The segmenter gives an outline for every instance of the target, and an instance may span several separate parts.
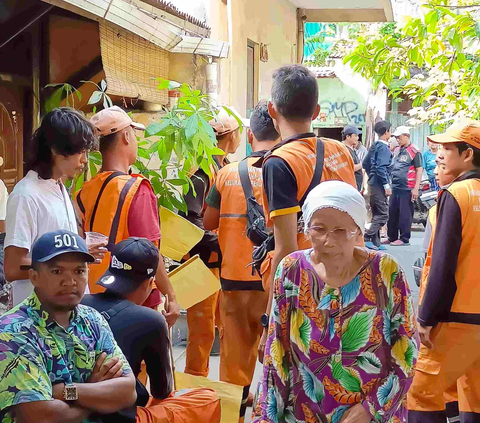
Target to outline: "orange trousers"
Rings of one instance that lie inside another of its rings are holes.
[[[137,407],[136,423],[194,423],[198,422],[219,423],[221,419],[221,408],[220,399],[214,390],[203,388],[182,391],[178,391],[162,401],[151,398],[149,404],[145,407]]]
[[[480,326],[460,323],[441,323],[432,330],[431,336],[433,348],[429,349],[422,345],[420,350],[414,379],[407,396],[407,406],[409,411],[409,423],[424,422],[429,422],[429,412],[441,412],[445,410],[446,402],[446,392],[452,392],[452,386],[457,382],[459,408],[461,412],[480,413]]]
[[[219,296],[220,332],[220,380],[226,382],[245,387],[251,385],[256,363],[258,346],[263,329],[260,322],[260,318],[265,312],[268,299],[268,293],[259,291],[222,291]]]
[[[209,373],[209,359],[211,351],[215,338],[215,317],[217,308],[218,292],[198,303],[187,310],[188,338],[186,352],[186,362],[185,373],[197,376],[207,377]],[[210,269],[218,279],[219,276],[219,269]]]

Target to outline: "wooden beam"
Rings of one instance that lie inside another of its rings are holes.
[[[349,9],[306,9],[304,10],[306,18],[305,22],[384,22],[388,21],[386,14],[384,9],[374,8],[366,8],[362,9],[351,8]]]
[[[67,83],[77,88],[82,85],[82,81],[87,81],[99,73],[103,68],[103,64],[101,56],[97,56],[96,58],[92,60],[89,64],[85,66],[73,75],[68,79]]]

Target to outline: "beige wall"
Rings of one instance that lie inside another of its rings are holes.
[[[290,64],[296,62],[296,36],[297,32],[296,7],[288,0],[228,0],[227,5],[221,0],[210,0],[210,25],[212,29],[211,38],[230,41],[230,51],[228,59],[220,59],[219,98],[221,103],[232,105],[244,118],[246,112],[247,92],[246,88],[247,80],[247,41],[266,44],[268,49],[268,62],[259,61],[258,83],[258,99],[270,99],[272,72],[284,64]],[[245,154],[245,138],[237,153],[234,158],[242,158]],[[229,12],[230,7],[231,27],[229,27]]]
[[[186,83],[196,89],[200,89],[204,93],[206,89],[206,74],[205,67],[207,62],[204,56],[180,53],[169,53],[169,79],[182,83]]]

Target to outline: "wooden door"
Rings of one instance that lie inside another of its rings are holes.
[[[4,84],[0,83],[0,155],[3,159],[4,163],[0,168],[0,177],[4,182],[10,193],[14,186],[23,176],[23,113],[22,94],[23,90],[21,87],[10,84]]]

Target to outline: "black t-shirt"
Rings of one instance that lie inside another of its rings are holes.
[[[358,191],[361,191],[363,186],[363,174],[362,169],[358,169],[360,170],[355,171],[355,178]],[[356,151],[348,146],[346,145],[347,148],[351,155],[355,165],[360,164],[361,162]]]
[[[119,312],[108,321],[116,341],[127,359],[136,378],[140,372],[142,361],[145,361],[150,382],[150,392],[155,399],[166,399],[173,390],[173,375],[171,366],[168,331],[167,324],[163,315],[152,309],[132,304]],[[107,311],[124,300],[120,299],[112,294],[104,293],[84,296],[81,303],[95,309],[99,312]]]

